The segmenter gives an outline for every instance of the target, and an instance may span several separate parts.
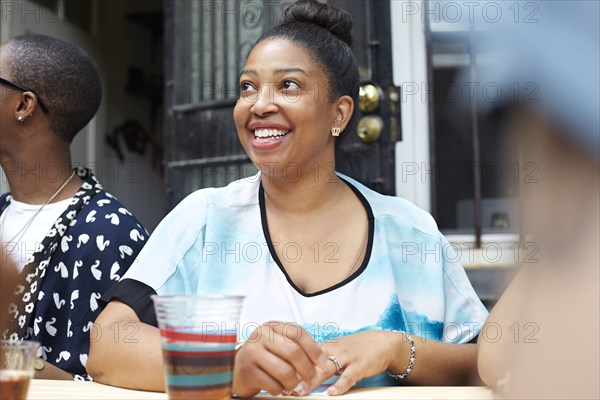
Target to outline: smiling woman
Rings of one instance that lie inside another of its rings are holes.
[[[108,304],[96,323],[102,329],[141,321],[136,343],[120,344],[105,335],[93,343],[88,366],[96,381],[139,389],[164,390],[159,334],[150,297],[155,294],[245,295],[239,339],[247,343],[236,353],[233,392],[248,398],[263,390],[275,394],[291,392],[302,395],[325,383],[330,395],[342,394],[355,385],[394,385],[403,380],[413,384],[465,384],[475,373],[476,350],[472,342],[487,316],[451,246],[438,230],[431,216],[403,199],[384,196],[335,171],[335,138],[350,125],[358,91],[358,68],[352,53],[351,15],[331,5],[305,0],[287,7],[283,22],[264,34],[253,46],[240,76],[240,96],[233,114],[241,144],[260,172],[255,178],[235,182],[224,188],[200,190],[190,195],[164,219],[124,279],[102,298]]]
[[[343,131],[348,123],[353,111],[354,99],[358,92],[341,95],[334,94],[334,89],[328,71],[313,59],[304,47],[292,39],[282,36],[271,37],[267,36],[254,47],[250,54],[240,77],[240,87],[241,97],[234,110],[234,119],[237,127],[239,138],[245,150],[255,164],[262,170],[261,165],[270,165],[269,174],[273,177],[283,177],[287,166],[293,164],[303,171],[332,166],[334,161],[334,148],[335,140],[331,133],[331,129],[338,128]],[[354,72],[357,89],[358,85],[358,70],[354,61]],[[348,46],[340,41],[340,46]]]

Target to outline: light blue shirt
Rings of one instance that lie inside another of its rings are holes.
[[[343,282],[321,292],[309,294],[303,293],[289,280],[274,251],[274,246],[295,246],[291,244],[272,244],[269,236],[259,175],[234,182],[223,188],[202,189],[189,195],[163,220],[123,279],[133,279],[148,285],[158,294],[242,295],[246,297],[242,311],[240,336],[244,339],[260,324],[269,321],[295,322],[301,325],[319,342],[369,329],[401,330],[417,336],[450,343],[467,343],[477,335],[488,314],[474,291],[454,249],[440,232],[431,216],[404,199],[381,195],[340,174],[361,200],[370,218],[370,226],[366,256],[362,266]],[[391,384],[382,374],[360,383],[376,385]],[[290,258],[295,254],[290,247]]]

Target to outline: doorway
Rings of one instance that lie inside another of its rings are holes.
[[[234,180],[255,174],[256,170],[239,144],[231,113],[239,95],[238,74],[253,43],[264,31],[277,24],[288,1],[225,1],[174,1],[165,3],[165,144],[165,159],[170,208],[174,206],[188,194],[200,188],[223,186]],[[390,3],[386,0],[345,0],[332,2],[348,12],[354,17],[355,51],[362,81],[360,108],[356,105],[357,126],[347,130],[340,138],[336,155],[336,169],[356,179],[371,188],[385,194],[395,194],[395,142],[401,139],[399,89],[393,85],[392,73]]]

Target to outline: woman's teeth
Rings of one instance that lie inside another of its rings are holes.
[[[289,130],[269,129],[256,129],[254,132],[255,137],[258,138],[279,137],[285,136],[285,135],[289,133]]]

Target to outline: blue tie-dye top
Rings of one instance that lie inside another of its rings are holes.
[[[270,241],[261,199],[260,175],[237,181],[223,188],[202,189],[188,196],[163,220],[123,279],[134,279],[150,287],[158,294],[242,295],[246,297],[242,311],[240,336],[246,339],[257,325],[269,321],[294,322],[300,324],[319,342],[368,329],[401,330],[430,339],[455,343],[467,343],[477,335],[487,316],[487,312],[474,291],[453,248],[439,231],[432,217],[406,200],[379,194],[340,174],[365,205],[371,226],[365,261],[358,271],[333,288],[308,295],[301,292],[287,277],[277,258]],[[393,383],[384,373],[363,381],[361,385],[389,385]]]

